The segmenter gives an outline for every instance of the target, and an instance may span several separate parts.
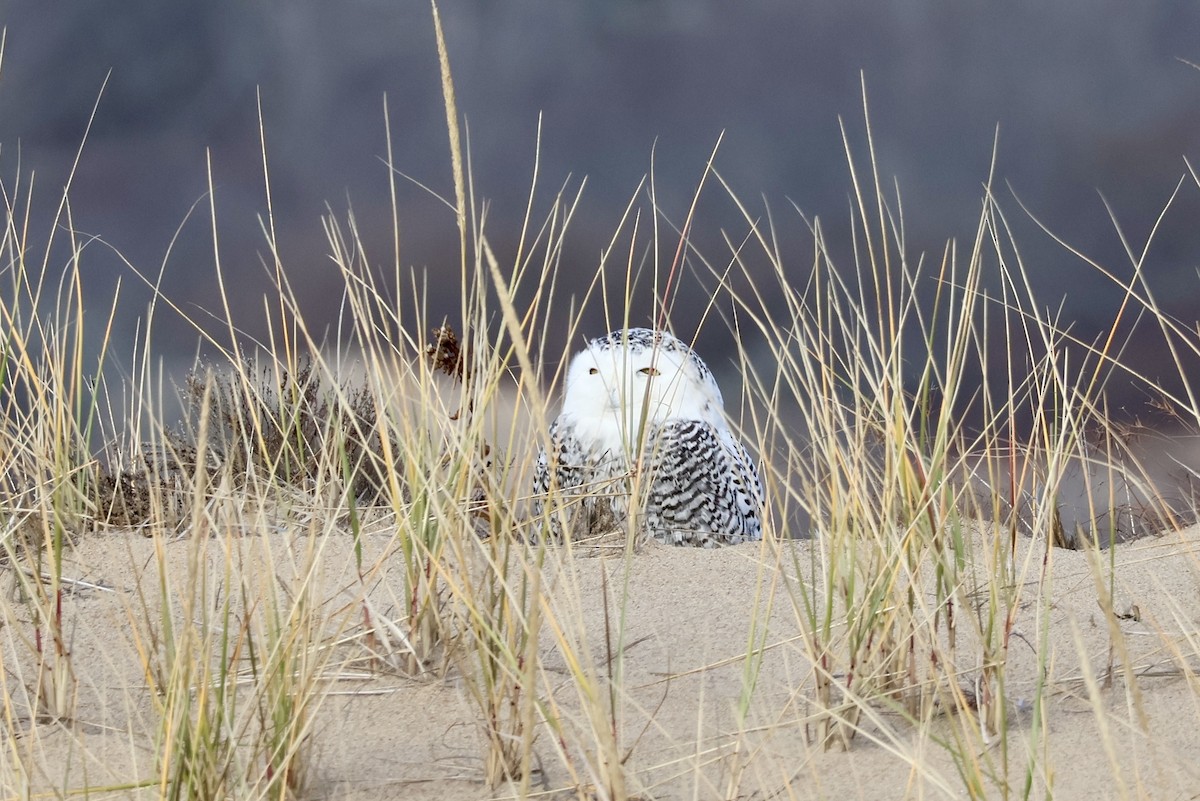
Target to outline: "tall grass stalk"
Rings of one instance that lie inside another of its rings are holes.
[[[75,682],[70,657],[69,627],[63,616],[63,558],[70,534],[86,526],[91,517],[96,465],[90,454],[92,435],[97,419],[97,398],[89,377],[105,363],[116,306],[115,298],[103,325],[98,345],[85,346],[90,340],[84,315],[81,273],[82,244],[70,233],[68,261],[56,289],[47,287],[51,252],[57,252],[53,235],[46,246],[45,262],[39,268],[26,260],[32,248],[11,197],[6,194],[6,220],[0,251],[6,259],[9,283],[0,302],[0,328],[4,329],[0,393],[8,423],[0,442],[5,480],[18,501],[3,507],[4,536],[0,544],[8,561],[28,566],[13,573],[18,589],[33,611],[33,626],[28,645],[37,656],[39,666],[36,690],[40,713],[58,720],[71,717]],[[65,197],[59,214],[71,221]]]
[[[860,170],[844,135],[853,188],[854,248],[849,266],[840,268],[818,221],[807,222],[815,246],[809,279],[799,284],[794,263],[778,249],[774,218],[753,213],[724,185],[750,226],[749,244],[730,241],[730,260],[747,290],[735,293],[735,315],[765,343],[761,358],[746,357],[747,380],[760,407],[757,440],[766,444],[767,481],[783,531],[806,524],[817,541],[810,566],[799,565],[784,541],[775,550],[775,560],[793,575],[812,573],[812,585],[786,585],[813,670],[816,742],[845,748],[877,719],[866,711],[880,706],[923,728],[950,709],[959,723],[941,743],[954,756],[963,786],[972,797],[1029,793],[1026,774],[1017,782],[1008,778],[1011,699],[1006,689],[1005,670],[1019,608],[1049,603],[1051,550],[1085,534],[1064,528],[1060,487],[1078,465],[1129,462],[1103,412],[1097,369],[1120,345],[1111,337],[1082,364],[1071,364],[1062,324],[1039,307],[1004,216],[989,190],[984,197],[976,238],[964,258],[955,242],[948,245],[934,269],[905,251],[902,203],[883,192],[867,118],[868,171]],[[1097,430],[1106,434],[1108,452],[1097,459],[1088,445]],[[1088,523],[1120,503],[1084,509]],[[1113,530],[1088,532],[1094,543],[1114,542]],[[710,266],[710,274],[725,286],[729,271]],[[761,259],[772,267],[768,278],[750,265]],[[1041,670],[1048,673],[1048,652],[1038,650]],[[1039,546],[1024,548],[1019,540],[1031,534]],[[1006,344],[996,362],[996,337]]]

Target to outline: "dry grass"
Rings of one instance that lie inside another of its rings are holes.
[[[819,750],[873,748],[898,756],[911,775],[905,796],[1042,797],[1055,791],[1047,744],[1050,698],[1078,690],[1098,724],[1119,796],[1146,795],[1136,770],[1131,780],[1105,694],[1121,680],[1135,723],[1142,720],[1143,651],[1129,642],[1117,568],[1120,543],[1188,520],[1191,499],[1167,498],[1106,417],[1101,374],[1121,361],[1111,340],[1072,362],[1069,334],[1034,298],[1000,206],[988,189],[973,242],[927,261],[905,251],[900,197],[886,194],[869,145],[865,172],[847,145],[855,197],[853,262],[836,264],[817,221],[797,216],[814,243],[807,260],[780,250],[770,210],[751,211],[719,176],[706,171],[701,191],[726,191],[744,212],[746,227],[724,255],[695,253],[687,243],[692,211],[669,243],[670,223],[650,201],[648,226],[634,200],[613,239],[630,241],[623,263],[614,245],[570,317],[599,302],[626,324],[632,295],[661,287],[658,324],[668,326],[673,290],[686,280],[709,285],[712,327],[723,317],[740,348],[742,431],[760,456],[770,497],[768,535],[749,560],[732,654],[666,678],[646,676],[633,659],[648,640],[631,620],[645,587],[630,538],[596,544],[530,545],[547,521],[528,519],[532,466],[570,346],[557,351],[540,334],[557,309],[561,246],[578,199],[560,191],[544,221],[527,220],[514,261],[503,264],[492,250],[462,144],[447,51],[438,27],[460,247],[461,309],[428,311],[419,281],[396,262],[388,282],[371,269],[352,217],[326,221],[331,255],[344,280],[345,339],[321,340],[299,312],[267,220],[277,284],[264,346],[248,350],[227,318],[227,339],[206,335],[221,359],[198,366],[183,383],[183,423],[163,421],[162,378],[152,368],[152,316],[171,300],[157,295],[134,359],[135,375],[113,393],[105,381],[109,340],[85,348],[82,263],[65,200],[40,263],[29,249],[26,193],[7,189],[0,305],[0,545],[6,591],[0,604],[0,798],[70,795],[248,799],[321,797],[322,723],[350,684],[387,681],[390,687],[451,686],[470,711],[469,779],[479,795],[526,798],[809,797],[807,777],[770,744],[793,736]],[[1078,633],[1078,673],[1064,680],[1049,646],[1057,547],[1082,547],[1108,656],[1098,667]],[[1180,598],[1157,621],[1157,665],[1196,687],[1200,648],[1191,602]],[[124,590],[73,579],[78,544],[102,539],[128,557]],[[1200,354],[1196,332],[1159,313],[1137,263],[1126,297],[1158,320],[1173,348]],[[695,739],[682,738],[659,713],[675,686],[695,705]],[[90,619],[98,593],[121,618],[115,630]],[[729,715],[706,699],[712,676],[726,683]],[[1008,677],[1019,639],[1023,676],[1039,677],[1014,689]],[[1200,405],[1192,392],[1171,399],[1200,426]],[[62,235],[72,256],[60,274],[51,265]],[[100,630],[121,633],[93,651],[85,644]],[[675,251],[669,267],[635,254]],[[111,408],[111,396],[135,399],[124,415]],[[396,306],[384,284],[405,295]]]

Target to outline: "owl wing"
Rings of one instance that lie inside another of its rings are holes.
[[[651,464],[654,472],[646,509],[647,525],[651,535],[667,543],[711,546],[761,539],[761,521],[764,503],[764,492],[758,472],[750,455],[729,429],[698,420],[680,420],[665,424],[653,435]]]
[[[560,417],[551,426],[549,432],[549,451],[540,449],[534,470],[532,510],[535,519],[542,517],[552,486],[557,488],[569,525],[570,538],[575,539],[609,531],[620,526],[626,515],[627,502],[622,491],[617,491],[618,483],[623,488],[623,478],[627,469],[626,461],[620,456],[590,448],[577,437],[573,426]],[[562,540],[562,519],[560,511],[556,511],[547,522],[553,541]]]
[[[552,483],[552,474],[557,481],[557,486],[561,488],[570,485],[573,470],[569,458],[571,447],[569,431],[564,431],[557,418],[550,426],[548,440],[552,452],[547,452],[546,448],[539,447],[533,479],[533,514],[539,517],[543,512],[545,500]]]

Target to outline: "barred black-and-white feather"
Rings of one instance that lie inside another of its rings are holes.
[[[591,341],[586,349],[574,357],[568,370],[562,412],[550,427],[550,449],[539,454],[533,487],[535,516],[548,510],[547,523],[553,537],[562,537],[562,521],[568,524],[567,536],[577,538],[625,527],[632,508],[639,529],[666,543],[709,547],[760,539],[764,497],[760,476],[749,454],[725,421],[722,395],[709,369],[689,346],[667,333],[637,328],[612,333]],[[545,504],[550,497],[558,498],[558,505]]]

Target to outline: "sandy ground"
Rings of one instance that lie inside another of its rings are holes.
[[[826,748],[814,740],[819,711],[812,704],[812,671],[787,582],[810,582],[814,541],[773,548],[754,544],[707,552],[651,544],[631,558],[594,556],[544,568],[553,611],[597,672],[605,672],[604,584],[610,597],[610,627],[620,614],[612,599],[625,590],[623,687],[618,712],[632,790],[644,798],[683,799],[750,798],[876,799],[969,797],[949,748],[964,722],[942,714],[919,728],[879,704],[859,722],[864,731],[846,748]],[[964,753],[992,777],[982,797],[1020,797],[1029,777],[1031,797],[1191,799],[1200,788],[1200,528],[1123,545],[1116,551],[1113,607],[1127,653],[1114,652],[1096,578],[1108,568],[1106,551],[1098,568],[1081,552],[1053,551],[1043,569],[1041,545],[1023,542],[1031,555],[1011,640],[1006,677],[1008,736]],[[153,705],[137,655],[143,603],[158,603],[154,542],[133,533],[90,536],[76,546],[64,573],[105,588],[77,590],[66,603],[78,683],[77,720],[73,724],[33,723],[19,706],[30,669],[23,661],[19,625],[0,630],[14,726],[24,734],[0,744],[0,760],[18,754],[33,768],[35,789],[115,786],[155,777]],[[472,799],[512,796],[512,788],[489,789],[482,781],[480,718],[453,669],[443,678],[412,678],[343,664],[329,671],[329,691],[314,718],[310,797],[360,799]],[[232,563],[286,585],[309,547],[318,547],[325,612],[350,633],[356,586],[350,537],[326,534],[317,542],[258,536],[209,540],[201,551],[215,588],[234,541]],[[548,630],[543,633],[540,693],[552,692],[573,730],[586,731],[565,659]],[[542,768],[531,784],[546,797],[570,797],[571,778],[556,744],[543,726],[534,746]],[[749,636],[755,621],[767,646],[746,713],[739,723]],[[395,610],[402,580],[397,561],[386,564],[369,591],[380,609]],[[162,544],[170,578],[187,576],[192,542],[183,538]],[[962,647],[961,682],[968,686],[978,674],[978,658]],[[586,735],[568,746],[568,758],[582,771]],[[1043,714],[1033,712],[1041,665],[1046,668]],[[145,789],[95,793],[91,797],[154,797]],[[1131,684],[1120,671],[1123,661],[1139,675]],[[1048,658],[1038,662],[1033,646],[1045,641]],[[1119,668],[1111,682],[1103,680],[1110,660]],[[14,781],[13,762],[0,780]]]

